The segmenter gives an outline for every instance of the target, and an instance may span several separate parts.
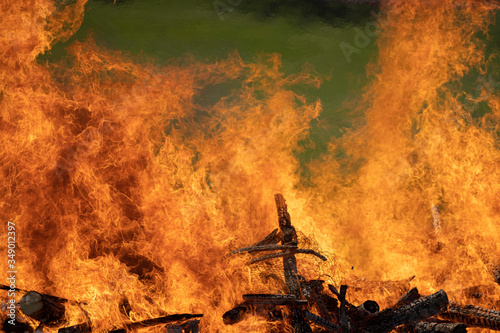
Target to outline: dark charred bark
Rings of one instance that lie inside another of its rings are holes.
[[[80,324],[72,326],[61,328],[58,331],[58,333],[90,333],[92,330],[90,326],[86,323],[82,324]]]
[[[291,224],[290,214],[287,211],[287,206],[285,200],[281,194],[275,194],[275,200],[277,209],[279,225],[284,237],[283,238],[282,244],[297,245],[297,237],[295,229]],[[298,278],[297,265],[296,259],[292,254],[283,258],[285,280],[290,293],[295,295],[299,300],[302,296],[301,290]]]
[[[323,283],[325,281],[319,280],[312,280],[303,284],[303,285],[307,285],[310,294],[309,299],[311,304],[315,304],[318,311],[321,317],[331,322],[332,318],[330,312],[334,312],[337,308],[335,302],[335,306],[333,309],[329,309],[326,301],[325,303],[325,298],[323,292],[324,288]]]
[[[297,246],[293,245],[286,245],[272,244],[268,244],[270,245],[253,246],[241,248],[236,250],[232,251],[233,254],[244,252],[252,253],[253,252],[264,252],[268,251],[285,250],[292,250],[297,249]]]
[[[174,314],[176,315],[171,315],[155,318],[144,320],[142,321],[125,324],[123,328],[112,330],[108,333],[125,333],[129,331],[166,324],[172,323],[183,322],[194,318],[198,318],[203,316],[203,314]]]
[[[232,309],[228,311],[223,314],[223,321],[225,325],[232,325],[242,321],[251,312],[251,308],[249,303],[243,303],[238,305]]]
[[[262,246],[270,244],[277,244],[282,241],[283,236],[281,232],[276,228],[267,236],[262,240],[252,245],[253,246]]]
[[[284,197],[280,194],[275,194],[275,201],[277,209],[279,227],[283,235],[282,245],[298,245],[296,230],[292,225],[290,216],[287,210],[287,206]],[[284,274],[286,284],[291,294],[295,295],[297,299],[302,299],[302,293],[298,277],[296,257],[292,254],[283,258]],[[292,319],[292,325],[296,333],[312,333],[311,329],[304,319],[302,312],[302,310],[296,307],[291,307]]]
[[[374,316],[365,322],[360,324],[358,328],[359,332],[384,333],[389,332],[400,325],[407,324],[411,324],[422,321],[426,319],[439,314],[446,310],[446,307],[449,302],[446,293],[442,290],[441,290],[433,294],[416,300],[409,304],[399,308],[389,308]]]
[[[433,333],[435,332],[440,333],[467,333],[466,325],[461,323],[440,323],[422,322],[414,325],[414,333]]]
[[[275,258],[283,257],[284,258],[298,253],[305,254],[311,254],[319,258],[324,261],[328,259],[316,251],[309,249],[302,249],[292,248],[291,250],[287,250],[279,253],[271,253],[251,260],[250,263],[251,264]]]
[[[323,328],[330,332],[339,332],[340,328],[340,326],[326,319],[316,315],[308,311],[304,311],[304,318]]]
[[[28,316],[49,327],[54,327],[59,325],[65,320],[65,304],[66,300],[62,300],[59,298],[41,294],[37,292],[32,291],[27,293],[21,298],[20,305],[21,311]]]
[[[24,293],[28,293],[32,291],[16,288],[11,288],[10,286],[2,284],[0,284],[0,290],[13,291],[18,291]],[[61,303],[67,302],[70,300],[63,298],[59,298],[61,297],[54,296],[47,294],[41,293],[37,293],[39,294],[47,298],[48,298],[52,299]]]
[[[6,333],[33,333],[34,329],[29,324],[22,322],[21,322],[16,319],[13,320],[9,318],[7,318],[3,323],[1,330],[5,332]]]
[[[417,288],[415,287],[411,289],[406,293],[398,300],[394,306],[394,308],[399,308],[399,307],[407,305],[420,298],[420,295]]]
[[[456,322],[460,322],[465,324],[471,326],[486,328],[494,330],[500,330],[500,311],[489,309],[484,308],[477,306],[469,305],[461,306],[452,302],[449,307],[448,311],[441,314],[440,317],[446,319]]]
[[[331,292],[339,298],[339,301],[342,297],[342,296],[340,292],[332,285],[328,284],[328,287]],[[346,300],[345,301],[346,305],[350,307],[354,306]]]
[[[292,294],[243,294],[243,299],[247,301],[258,301],[256,302],[262,301],[266,302],[267,301],[271,302],[276,301],[293,301],[297,300],[296,296]]]
[[[269,321],[275,321],[282,320],[283,316],[280,310],[276,306],[275,302],[255,302],[247,301],[238,305],[232,309],[228,311],[223,314],[223,321],[225,325],[232,325],[240,322],[248,316],[252,315],[256,316],[260,316],[264,318]],[[297,300],[294,302],[301,302],[295,305],[300,305],[304,306],[307,305],[307,301]],[[283,305],[282,303],[277,305]]]
[[[496,266],[497,267],[493,268],[493,272],[492,270],[493,277],[495,282],[500,285],[500,266]]]
[[[347,285],[341,285],[340,290],[339,296],[340,304],[340,312],[341,328],[341,332],[344,333],[349,333],[350,331],[350,327],[346,311],[346,299]]]
[[[292,294],[244,294],[243,299],[248,303],[256,303],[254,304],[262,303],[266,303],[271,304],[275,306],[282,305],[295,305],[299,306],[302,305],[306,305],[309,303],[305,300],[297,300],[296,296]]]
[[[291,307],[291,311],[292,315],[291,320],[292,327],[294,328],[295,332],[296,333],[313,333],[311,328],[307,322],[305,320],[304,315],[301,309],[297,307]]]
[[[200,321],[198,320],[192,320],[185,323],[176,325],[172,324],[169,324],[165,326],[166,330],[166,333],[198,333],[199,331],[199,325]]]
[[[421,297],[416,287],[415,287],[413,288],[412,288],[401,297],[398,300],[392,308],[398,308],[407,305]],[[415,333],[415,329],[414,325],[409,324],[405,324],[401,326],[400,326],[395,329],[396,332],[401,333]]]
[[[329,313],[339,313],[339,305],[338,300],[328,295],[324,294],[322,294],[321,297]]]
[[[376,316],[379,312],[379,304],[372,300],[368,300],[356,307],[351,307],[347,309],[347,314],[349,318],[350,318],[352,322],[361,322],[367,320],[371,317]]]

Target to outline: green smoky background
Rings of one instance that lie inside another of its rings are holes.
[[[250,62],[260,54],[279,53],[283,64],[282,71],[286,74],[296,73],[305,65],[309,65],[325,80],[319,89],[304,87],[302,93],[313,99],[321,100],[323,110],[319,118],[310,123],[310,138],[303,143],[296,155],[303,166],[322,155],[331,139],[342,136],[343,130],[351,127],[363,114],[353,112],[362,99],[363,87],[368,84],[367,67],[377,62],[377,15],[381,14],[379,0],[342,0],[188,0],[91,0],[87,3],[83,24],[77,33],[68,41],[56,44],[50,51],[39,57],[41,61],[56,61],[64,56],[66,47],[77,40],[83,41],[92,35],[98,45],[155,60],[158,64],[187,57],[210,63],[228,57],[229,53],[237,51],[244,61]],[[490,89],[497,90],[500,86],[496,77],[484,77],[472,70],[463,80],[463,87],[471,93],[478,92],[486,83]],[[500,37],[499,25],[495,24],[491,27],[489,36],[483,36],[489,55],[497,54]],[[221,85],[209,90],[206,94],[207,102],[215,102],[228,93],[230,86]],[[474,108],[474,116],[480,117],[489,111],[486,104]],[[489,61],[488,73],[497,73],[498,61]],[[303,167],[303,180],[307,181],[307,169]]]

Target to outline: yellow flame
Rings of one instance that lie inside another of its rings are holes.
[[[320,115],[321,103],[296,94],[292,87],[303,84],[318,86],[322,80],[304,71],[287,77],[280,70],[280,56],[273,55],[245,64],[237,54],[211,65],[188,60],[182,65],[159,66],[153,63],[141,63],[124,54],[99,48],[90,40],[70,46],[68,59],[55,64],[40,64],[35,59],[57,41],[67,39],[79,26],[83,18],[84,0],[57,7],[50,1],[1,2],[0,57],[1,88],[0,150],[0,221],[16,220],[17,230],[18,287],[49,293],[82,302],[96,330],[169,313],[203,313],[202,332],[267,332],[270,326],[257,317],[234,327],[222,326],[222,314],[239,302],[244,292],[284,292],[264,274],[245,267],[246,258],[227,255],[231,250],[262,238],[277,226],[273,196],[278,191],[286,197],[294,226],[317,239],[319,248],[331,253],[332,264],[320,267],[314,262],[301,260],[301,274],[309,278],[330,276],[333,282],[345,277],[364,291],[349,291],[353,299],[396,297],[412,282],[425,293],[444,288],[458,300],[471,301],[465,288],[477,285],[491,292],[481,305],[495,307],[499,292],[491,277],[491,267],[498,265],[500,183],[497,129],[500,97],[484,91],[472,101],[486,101],[492,111],[479,119],[471,117],[471,104],[464,104],[460,80],[474,68],[483,74],[486,62],[483,42],[477,36],[491,24],[494,6],[478,1],[410,1],[386,2],[387,18],[380,20],[379,59],[371,68],[372,80],[359,106],[364,122],[330,144],[329,153],[310,165],[313,186],[300,185],[299,162],[294,154],[300,140],[306,138],[310,121]],[[202,100],[211,88],[226,81],[232,87],[225,97],[212,105]],[[81,308],[75,307],[69,315],[70,325],[82,322]],[[118,309],[126,298],[131,306],[130,318]],[[352,266],[354,277],[338,268]],[[0,261],[1,271],[7,271],[6,261]]]

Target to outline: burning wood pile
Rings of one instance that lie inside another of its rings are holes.
[[[25,316],[13,316],[14,323],[7,319],[3,324],[2,330],[7,333],[30,333],[35,332],[40,333],[49,330],[57,329],[57,333],[89,333],[93,331],[92,327],[92,323],[88,315],[78,302],[46,294],[18,289],[14,290],[25,293],[18,304],[19,309]],[[106,332],[111,333],[123,333],[163,325],[166,333],[194,333],[199,332],[199,318],[203,316],[202,314],[172,314],[135,322],[127,322]],[[85,314],[87,320],[81,324],[65,327],[66,304],[75,303]],[[36,329],[23,321],[18,321],[16,317],[20,317],[30,323],[38,323]],[[0,289],[10,290],[9,286],[1,285]]]
[[[310,254],[326,260],[324,256],[310,249],[298,249],[297,232],[292,224],[285,200],[281,194],[276,194],[275,199],[278,213],[279,227],[261,241],[251,246],[232,251],[235,253],[253,253],[272,252],[250,260],[250,264],[274,258],[282,257],[286,287],[285,294],[247,294],[242,296],[244,301],[225,313],[223,319],[226,325],[236,324],[249,315],[261,316],[270,321],[281,321],[290,324],[296,333],[354,332],[359,333],[371,332],[380,333],[395,331],[400,332],[455,332],[467,332],[466,327],[477,327],[500,330],[500,311],[470,305],[462,306],[449,302],[446,292],[442,289],[431,295],[421,297],[417,288],[412,288],[392,306],[380,311],[376,301],[368,300],[359,305],[352,304],[346,299],[348,285],[341,285],[339,289],[329,284],[326,292],[323,280],[306,280],[299,274],[295,254]]]
[[[309,254],[326,261],[326,257],[311,249],[298,248],[297,232],[292,224],[284,197],[280,194],[275,194],[278,215],[279,227],[271,232],[267,237],[251,246],[233,250],[233,254],[249,253],[254,254],[264,254],[251,259],[250,264],[267,261],[271,259],[282,258],[285,287],[282,294],[243,294],[243,301],[223,315],[223,322],[227,325],[235,325],[249,316],[258,316],[269,322],[277,323],[278,331],[287,331],[291,326],[296,333],[324,333],[328,332],[355,333],[385,333],[393,331],[401,333],[425,333],[436,332],[455,333],[466,332],[468,327],[477,327],[500,331],[500,311],[469,305],[463,306],[450,302],[445,291],[441,290],[427,296],[421,296],[415,287],[409,290],[393,305],[381,311],[376,301],[368,300],[358,305],[350,303],[347,296],[348,286],[343,284],[338,288],[321,280],[307,280],[299,274],[297,263],[296,254]],[[59,333],[89,333],[93,331],[91,319],[86,315],[87,320],[77,325],[65,326],[65,308],[68,303],[76,304],[85,313],[81,303],[50,295],[16,288],[15,291],[24,294],[17,306],[16,317],[22,320],[16,320],[15,325],[7,325],[8,318],[4,323],[3,330],[7,333],[21,333],[41,332],[45,330],[55,330]],[[198,333],[201,314],[171,314],[135,322],[130,321],[109,329],[107,333],[123,333],[147,328],[162,327],[162,331],[168,333]],[[127,302],[124,302],[122,312],[127,313]],[[0,289],[9,290],[9,286],[1,285]]]

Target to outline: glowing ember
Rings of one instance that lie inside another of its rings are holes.
[[[321,80],[307,71],[286,77],[280,70],[280,56],[274,55],[246,64],[235,54],[213,65],[188,60],[179,66],[137,62],[129,56],[97,47],[92,40],[70,46],[68,57],[56,64],[37,63],[37,56],[76,31],[82,21],[85,1],[59,2],[39,1],[1,1],[0,56],[0,169],[0,218],[6,230],[1,252],[7,254],[7,221],[16,221],[16,243],[17,287],[67,299],[65,327],[90,320],[94,331],[124,327],[128,323],[180,313],[204,313],[199,329],[204,332],[268,332],[271,326],[264,320],[252,317],[234,326],[224,326],[222,314],[236,305],[244,293],[283,293],[283,287],[262,274],[262,269],[245,266],[246,256],[231,256],[229,252],[264,237],[277,224],[273,196],[279,192],[285,196],[296,227],[309,237],[299,238],[330,254],[325,266],[301,258],[302,276],[335,284],[343,280],[356,287],[348,292],[352,304],[375,298],[385,308],[415,284],[424,295],[446,290],[451,301],[499,309],[500,291],[492,272],[500,266],[500,156],[498,132],[500,97],[483,89],[478,97],[465,93],[459,81],[474,68],[482,74],[488,62],[480,36],[492,21],[495,5],[481,1],[389,1],[382,6],[389,15],[382,21],[378,63],[371,66],[372,81],[358,107],[364,121],[339,139],[332,139],[329,153],[310,164],[311,180],[306,187],[300,179],[299,162],[294,155],[299,141],[307,137],[310,121],[321,114],[321,103],[296,94],[293,89],[296,85],[319,85]],[[235,88],[214,105],[201,104],[206,89],[227,82]],[[484,117],[471,115],[477,102],[489,105]],[[0,260],[2,272],[9,271],[7,260]]]

